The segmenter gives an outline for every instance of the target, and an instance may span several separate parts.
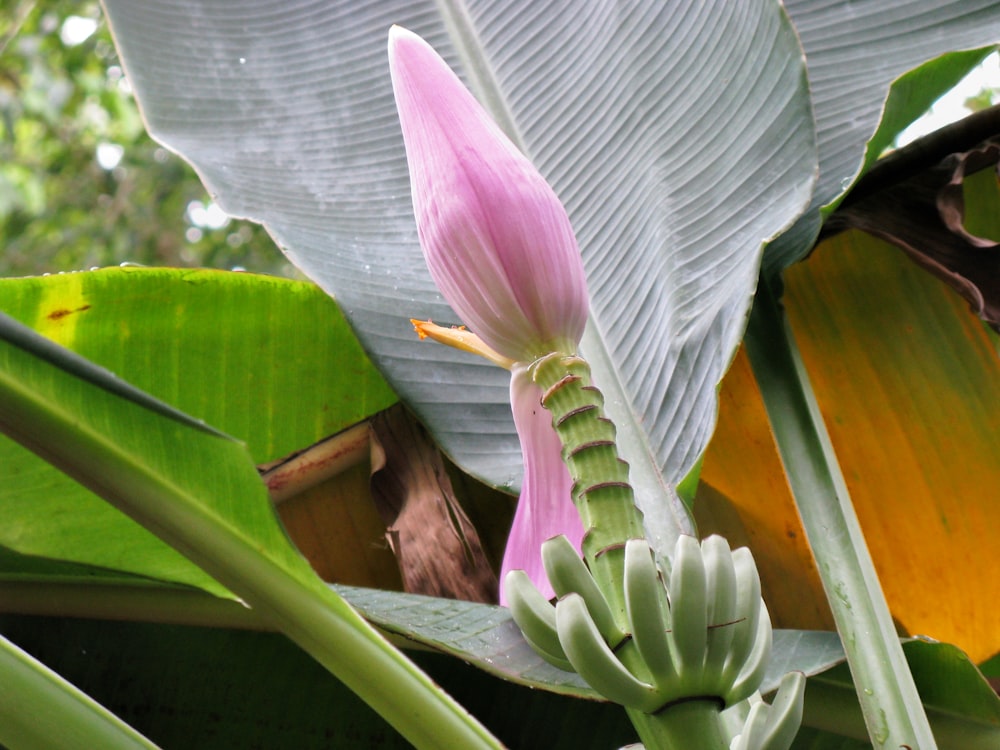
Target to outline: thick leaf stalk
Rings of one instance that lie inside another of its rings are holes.
[[[605,414],[603,395],[593,383],[589,364],[581,357],[554,353],[535,361],[529,370],[533,379],[543,391],[542,404],[552,415],[553,425],[563,445],[563,457],[573,480],[572,498],[580,514],[585,531],[582,548],[584,556],[593,575],[612,608],[619,626],[625,626],[625,609],[623,587],[625,545],[628,540],[644,538],[642,515],[635,504],[633,491],[629,481],[629,466],[618,454],[615,425]]]
[[[791,331],[786,324],[771,282],[762,279],[748,326],[745,343],[785,471],[841,637],[869,734],[876,746],[936,748],[935,739],[897,635],[884,594],[814,394]]]
[[[0,747],[21,748],[56,748],[89,747],[111,750],[157,750],[157,746],[11,642],[0,636],[0,674],[4,675],[0,693]]]

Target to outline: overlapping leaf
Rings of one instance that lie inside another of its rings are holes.
[[[715,417],[715,388],[741,335],[763,243],[789,224],[808,201],[815,165],[812,121],[801,53],[795,34],[777,3],[589,3],[571,8],[545,3],[356,2],[256,4],[175,0],[154,4],[107,0],[112,29],[152,134],[191,160],[228,211],[263,221],[296,263],[338,298],[379,367],[462,465],[500,485],[517,486],[521,464],[509,411],[506,375],[464,355],[419,344],[407,328],[411,315],[453,322],[422,265],[409,203],[407,177],[385,62],[385,35],[392,22],[411,27],[439,49],[532,157],[563,198],[580,239],[593,299],[593,323],[583,344],[609,400],[652,532],[665,544],[690,523],[667,487],[682,480],[705,446]]]
[[[770,247],[765,257],[765,271],[772,275],[802,257],[812,247],[822,222],[821,208],[839,200],[870,163],[890,144],[896,133],[919,116],[989,50],[973,50],[928,63],[934,57],[954,51],[1000,42],[1000,4],[994,0],[899,0],[871,3],[788,0],[785,4],[802,41],[807,57],[819,152],[819,178],[808,210],[788,233]],[[888,110],[886,106],[892,82],[898,83]],[[888,115],[889,128],[878,129],[884,115]],[[922,69],[909,76],[903,75],[920,65]]]

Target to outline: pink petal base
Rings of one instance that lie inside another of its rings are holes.
[[[550,413],[540,405],[541,391],[530,379],[524,366],[518,365],[512,370],[511,399],[515,425],[520,439],[524,464],[524,477],[521,493],[501,567],[500,604],[506,605],[502,582],[509,570],[523,569],[545,597],[552,598],[554,594],[543,568],[540,547],[548,539],[563,533],[580,552],[584,530],[571,496],[572,480],[561,456],[561,443],[552,425]]]

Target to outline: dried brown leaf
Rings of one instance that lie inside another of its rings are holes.
[[[482,602],[495,602],[497,598],[497,581],[477,532],[455,496],[442,456],[421,425],[402,406],[395,406],[373,417],[370,422],[372,449],[371,495],[387,528],[387,535],[398,560],[405,588],[408,592]]]

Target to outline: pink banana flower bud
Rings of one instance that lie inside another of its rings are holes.
[[[566,211],[541,174],[505,135],[435,51],[418,36],[396,25],[389,33],[390,70],[409,165],[411,192],[421,246],[434,283],[464,323],[499,354],[514,361],[529,362],[553,351],[575,352],[588,316],[588,298],[580,253]]]
[[[436,52],[420,37],[396,25],[389,32],[390,71],[409,167],[412,199],[420,243],[433,280],[458,317],[492,350],[492,361],[512,361],[511,403],[524,461],[522,490],[502,565],[501,580],[508,570],[523,568],[542,593],[553,594],[541,564],[540,544],[552,535],[565,534],[579,551],[584,529],[571,499],[572,480],[561,458],[561,444],[540,401],[540,391],[527,374],[526,365],[551,352],[575,353],[588,317],[588,297],[580,253],[566,211],[545,179],[501,130]]]

